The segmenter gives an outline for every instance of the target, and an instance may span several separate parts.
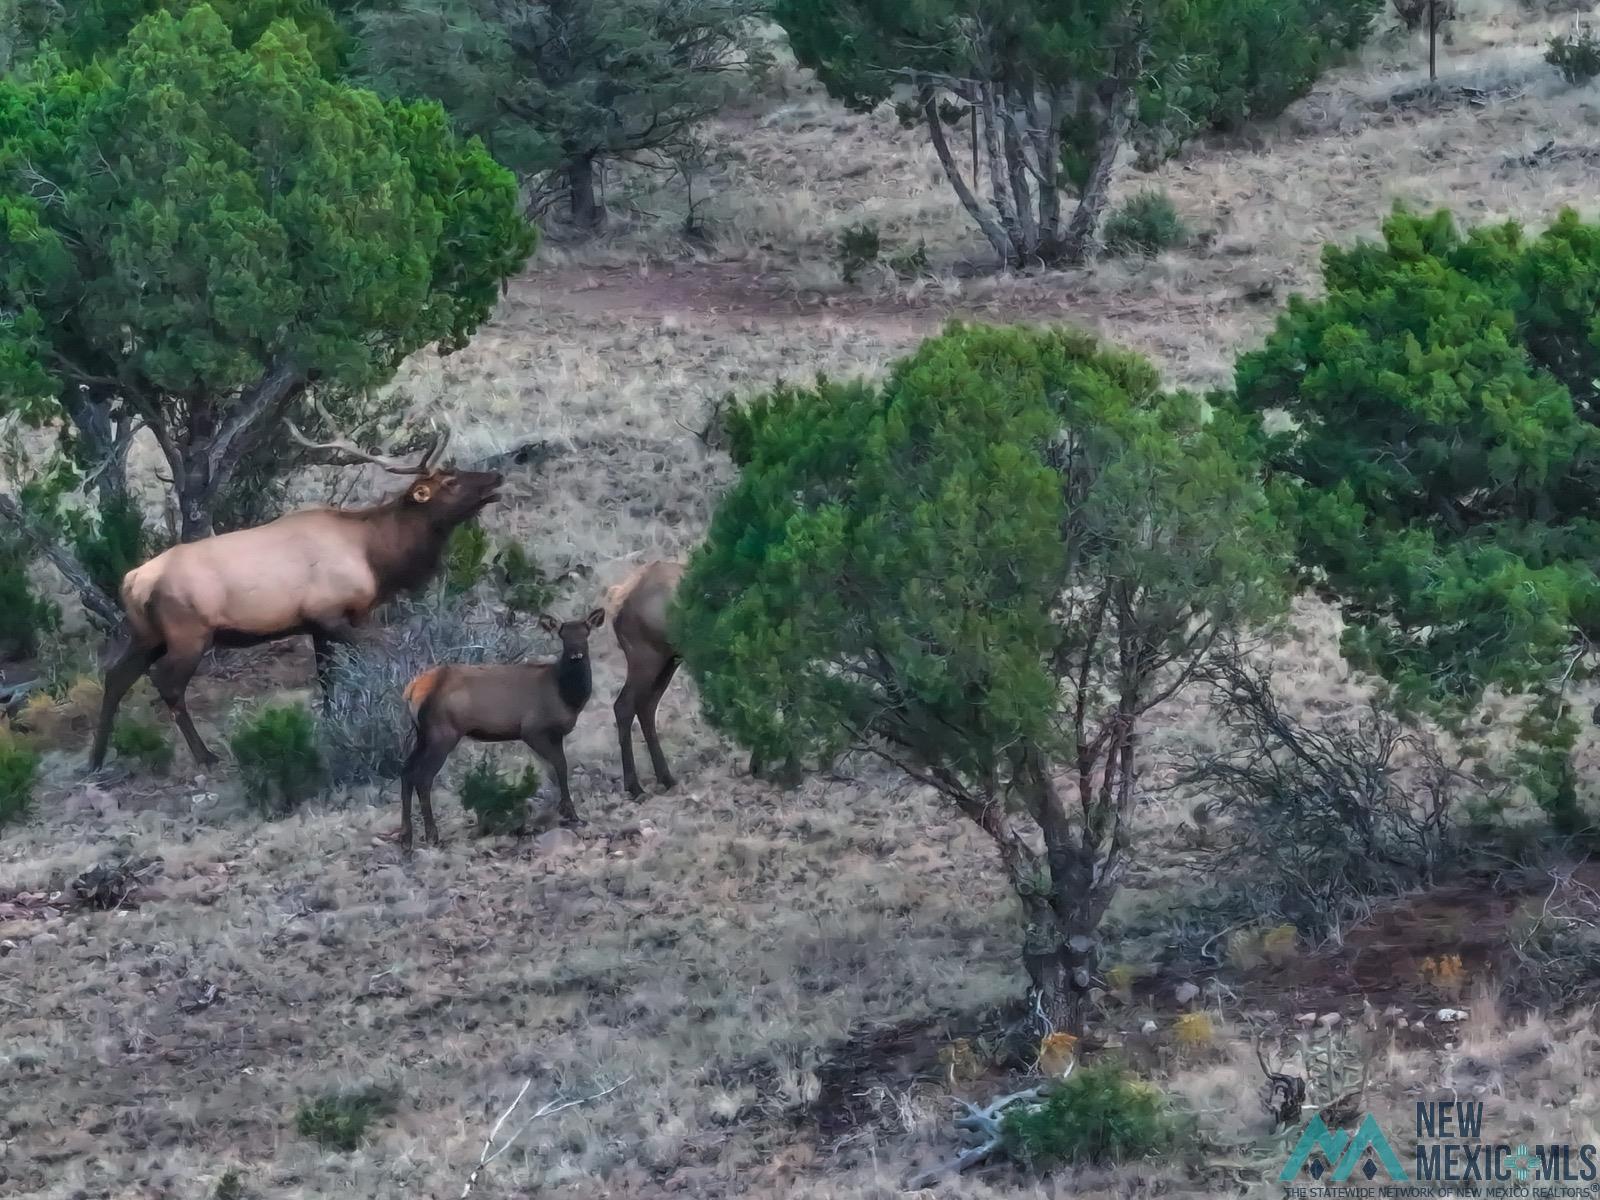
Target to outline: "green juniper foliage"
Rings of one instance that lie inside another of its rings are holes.
[[[520,215],[516,182],[480,145],[458,141],[437,105],[385,100],[325,75],[302,27],[288,20],[231,27],[215,7],[198,2],[162,8],[136,23],[124,42],[76,70],[47,53],[20,76],[0,81],[0,409],[39,427],[67,428],[80,470],[106,459],[113,431],[140,422],[154,430],[174,482],[183,539],[210,533],[213,509],[235,478],[291,461],[280,450],[282,417],[297,413],[310,380],[335,413],[391,378],[401,361],[420,347],[459,348],[493,308],[501,284],[530,254],[536,238]]]
[[[1117,151],[1132,139],[1145,166],[1171,154],[1188,138],[1208,128],[1233,128],[1278,113],[1307,90],[1329,63],[1363,38],[1382,0],[1096,0],[1068,5],[1039,0],[777,0],[774,10],[802,64],[814,69],[833,95],[864,113],[897,96],[902,122],[924,126],[959,199],[1004,264],[1081,259],[1093,244]],[[969,177],[975,116],[981,181]],[[1062,208],[1064,194],[1080,199],[1069,220]]]
[[[39,754],[18,737],[10,733],[0,737],[0,829],[9,823],[25,818],[32,809],[33,793],[40,761]]]
[[[28,658],[38,651],[42,634],[52,632],[60,626],[60,611],[54,603],[37,595],[29,574],[32,556],[18,539],[4,537],[0,539],[0,655],[13,658]]]
[[[138,504],[124,492],[106,497],[96,512],[75,514],[68,527],[74,551],[93,581],[110,596],[118,596],[125,573],[149,559],[154,550]]]
[[[111,745],[120,759],[131,760],[158,774],[164,774],[173,762],[174,752],[170,739],[162,729],[149,723],[123,717],[117,723],[112,734]]]
[[[512,612],[525,615],[536,615],[545,611],[554,597],[554,588],[538,562],[525,551],[518,542],[510,542],[505,545],[494,560],[494,572],[500,591],[502,600]]]
[[[491,759],[484,757],[475,761],[462,782],[459,795],[464,808],[475,815],[478,833],[485,836],[520,832],[526,824],[528,799],[536,792],[539,782],[538,771],[530,764],[520,776],[509,778],[495,768]]]
[[[1163,191],[1151,189],[1141,192],[1113,210],[1106,221],[1105,240],[1108,249],[1115,253],[1154,256],[1165,250],[1183,246],[1189,239],[1189,231],[1168,195]]]
[[[1264,348],[1239,359],[1235,403],[1260,424],[1277,506],[1292,526],[1308,583],[1340,603],[1347,622],[1345,653],[1390,680],[1401,700],[1465,711],[1490,687],[1546,692],[1526,723],[1535,791],[1562,822],[1577,818],[1564,749],[1576,730],[1555,690],[1600,634],[1600,523],[1600,227],[1567,212],[1538,237],[1509,224],[1461,233],[1446,212],[1427,217],[1397,211],[1385,225],[1383,243],[1324,250],[1325,298],[1292,300]]]
[[[393,1100],[387,1092],[376,1088],[367,1088],[359,1091],[328,1095],[301,1103],[296,1115],[296,1129],[302,1136],[316,1140],[319,1145],[348,1153],[358,1149],[371,1123],[395,1110]]]
[[[474,520],[454,528],[446,545],[442,578],[442,587],[447,595],[460,597],[470,592],[488,575],[489,538],[483,527]]]
[[[1082,1024],[1095,952],[1093,939],[1128,853],[1139,721],[1154,702],[1185,687],[1225,632],[1274,613],[1282,603],[1280,538],[1231,419],[1204,421],[1196,398],[1163,393],[1149,364],[1075,332],[955,326],[897,365],[881,385],[820,380],[814,388],[779,387],[730,413],[726,425],[741,477],[719,504],[707,540],[691,559],[673,614],[675,633],[710,720],[769,762],[829,758],[853,743],[872,749],[940,792],[993,838],[1025,916],[1024,960],[1061,1024]],[[1068,812],[1088,813],[1086,830],[1069,834]],[[1059,766],[1072,772],[1070,794],[1051,783]]]
[[[311,713],[303,704],[266,705],[240,723],[230,738],[230,746],[239,769],[246,796],[265,814],[286,814],[317,794],[326,774]]]
[[[870,223],[863,223],[847,227],[840,236],[836,255],[844,282],[855,283],[863,271],[877,263],[882,252],[882,241],[877,225]]]
[[[462,130],[480,136],[498,158],[525,176],[544,176],[543,194],[565,191],[574,223],[590,227],[604,218],[597,192],[600,167],[608,160],[654,155],[669,162],[694,151],[694,127],[725,105],[744,71],[766,61],[753,25],[766,0],[411,0],[408,4],[379,7],[358,17],[365,71],[384,91],[401,95],[423,94],[441,100]]]
[[[1585,84],[1600,75],[1600,35],[1590,28],[1583,28],[1573,34],[1554,37],[1550,42],[1545,55],[1545,61],[1556,67],[1566,82],[1575,86]]]
[[[1068,1078],[1053,1086],[1040,1105],[1020,1106],[1006,1115],[1001,1128],[1009,1155],[1031,1166],[1042,1167],[1057,1164],[1114,1164],[1151,1157],[1169,1150],[1177,1139],[1179,1125],[1162,1094],[1151,1085],[1130,1076],[1114,1064],[1079,1065]]]

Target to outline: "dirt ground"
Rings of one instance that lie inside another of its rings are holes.
[[[405,861],[393,844],[394,796],[370,790],[328,798],[285,820],[263,821],[245,806],[231,772],[82,775],[92,684],[60,707],[36,816],[0,836],[0,1195],[42,1199],[212,1197],[230,1171],[250,1197],[460,1197],[496,1118],[530,1082],[504,1133],[544,1102],[607,1093],[533,1123],[476,1179],[472,1196],[887,1198],[918,1171],[955,1155],[952,1097],[989,1098],[1018,1081],[1003,1068],[953,1072],[948,1048],[993,1031],[1022,989],[1014,910],[980,834],[872,763],[847,763],[790,791],[759,783],[698,716],[691,684],[676,683],[663,706],[664,739],[681,783],[634,804],[622,794],[609,701],[621,679],[620,653],[600,635],[595,698],[569,745],[577,803],[592,823],[577,835],[476,839],[448,786],[439,807],[446,843]],[[1213,387],[1294,290],[1315,290],[1318,247],[1373,234],[1393,203],[1448,204],[1465,218],[1543,220],[1562,204],[1593,207],[1600,90],[1567,88],[1539,57],[1550,28],[1512,4],[1465,1],[1438,92],[1418,96],[1421,45],[1388,35],[1273,125],[1239,141],[1196,145],[1148,179],[1125,171],[1118,192],[1165,187],[1199,236],[1181,251],[1065,272],[993,274],[925,148],[886,117],[843,113],[796,70],[716,132],[728,150],[708,209],[709,240],[683,241],[648,182],[615,197],[618,228],[599,245],[549,244],[466,351],[411,362],[396,386],[417,411],[449,416],[463,456],[545,441],[556,453],[517,471],[486,523],[495,538],[518,538],[564,586],[557,605],[578,613],[634,564],[692,549],[732,468],[694,436],[714,400],[786,378],[875,372],[951,318],[1075,322],[1151,355],[1175,384]],[[1527,1011],[1499,1002],[1527,911],[1588,903],[1595,883],[1583,868],[1534,877],[1503,871],[1381,905],[1319,947],[1296,942],[1267,959],[1234,952],[1229,928],[1185,907],[1196,891],[1188,808],[1152,790],[1140,873],[1116,912],[1128,987],[1108,991],[1095,1051],[1126,1056],[1197,1115],[1205,1150],[1160,1165],[1031,1177],[997,1164],[927,1194],[1020,1197],[1274,1194],[1286,1147],[1266,1134],[1256,1047],[1305,1066],[1325,1042],[1367,1066],[1367,1105],[1387,1120],[1420,1095],[1452,1090],[1484,1097],[1498,1125],[1547,1139],[1597,1140],[1596,1026],[1588,1010]],[[310,650],[295,645],[226,659],[199,684],[193,706],[205,734],[220,739],[242,700],[309,694]],[[1303,604],[1277,660],[1278,683],[1307,712],[1343,711],[1364,693],[1338,659],[1335,616]],[[838,283],[830,253],[842,227],[866,218],[898,247],[926,241],[932,266],[925,278]],[[355,1152],[327,1150],[296,1132],[295,1112],[310,1097],[372,1085],[393,1101]],[[72,880],[117,856],[145,864],[137,888],[107,911],[77,900]],[[1200,700],[1175,708],[1152,738],[1152,773],[1209,727]],[[1443,980],[1425,962],[1453,955],[1461,971]]]

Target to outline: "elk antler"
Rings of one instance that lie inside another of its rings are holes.
[[[451,436],[448,427],[442,434],[436,433],[416,465],[405,465],[394,459],[373,454],[358,447],[347,437],[340,436],[326,442],[315,442],[308,438],[292,420],[286,418],[285,423],[293,440],[309,450],[332,452],[343,457],[336,465],[372,464],[392,473],[406,475],[427,474],[441,456]],[[332,427],[333,421],[320,402],[313,398],[312,405],[318,415]]]

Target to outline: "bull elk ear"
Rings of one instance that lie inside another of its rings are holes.
[[[433,487],[430,483],[419,482],[410,489],[409,496],[412,501],[418,504],[427,504],[433,495]]]
[[[604,624],[605,618],[605,609],[597,607],[590,612],[585,619],[586,626],[591,630],[598,629]]]
[[[544,631],[551,634],[555,634],[559,631],[560,623],[557,619],[548,614],[542,614],[538,619],[539,626]]]

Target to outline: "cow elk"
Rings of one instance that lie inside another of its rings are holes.
[[[147,671],[199,764],[217,761],[196,731],[186,707],[186,691],[203,655],[213,646],[244,647],[303,633],[311,636],[324,697],[334,643],[348,640],[373,609],[399,593],[420,588],[436,574],[450,533],[496,499],[504,477],[498,472],[454,470],[437,466],[449,437],[436,437],[419,462],[408,466],[361,451],[345,440],[313,444],[290,422],[293,439],[312,449],[337,453],[336,461],[375,463],[390,472],[415,477],[403,492],[376,506],[348,509],[321,508],[293,512],[263,525],[172,547],[127,573],[120,589],[126,624],[109,655],[102,706],[91,755],[91,768],[101,767],[118,707],[129,688]]]
[[[675,783],[659,742],[656,725],[657,707],[681,660],[668,635],[668,610],[684,569],[681,564],[659,561],[642,566],[615,588],[608,597],[613,616],[613,631],[626,659],[626,680],[614,703],[625,788],[634,799],[644,794],[633,759],[632,725],[637,717],[657,780],[664,789]]]
[[[403,692],[413,723],[413,743],[401,773],[402,821],[399,840],[408,851],[413,845],[412,796],[414,791],[420,801],[426,841],[437,845],[438,835],[431,803],[432,784],[453,750],[463,738],[483,742],[523,741],[555,771],[559,788],[559,811],[564,823],[581,824],[572,802],[563,744],[591,695],[592,677],[589,649],[590,634],[605,621],[605,610],[594,608],[583,620],[560,622],[548,615],[540,616],[540,628],[560,638],[561,656],[552,663],[436,666],[415,677]]]

